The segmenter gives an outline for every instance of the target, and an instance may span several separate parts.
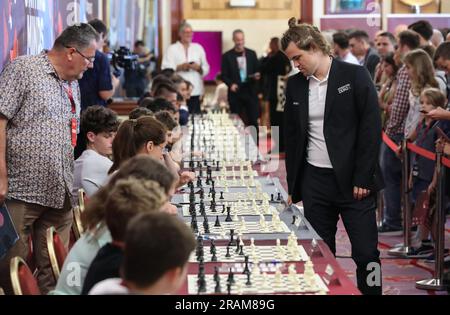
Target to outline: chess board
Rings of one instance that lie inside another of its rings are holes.
[[[219,192],[216,193],[215,200],[217,202],[224,202],[222,201],[231,202],[236,202],[240,200],[254,200],[257,202],[262,202],[265,200],[270,200],[269,194],[265,193],[254,193],[250,191],[243,193],[223,193],[223,199],[221,199],[221,193]],[[205,192],[203,201],[208,202],[212,201],[212,197],[208,196],[207,192]],[[183,194],[183,203],[189,203],[189,194]],[[195,194],[195,202],[200,202],[201,199],[199,194]]]
[[[287,246],[247,246],[243,248],[244,255],[240,255],[236,251],[236,247],[231,247],[229,252],[232,257],[226,257],[227,247],[221,246],[216,246],[216,252],[217,262],[220,263],[243,262],[245,259],[245,255],[249,255],[250,261],[269,262],[307,262],[310,258],[303,247],[302,245],[297,245],[295,252]],[[212,262],[212,256],[209,246],[204,246],[204,262]],[[190,258],[189,262],[197,262],[195,253],[193,253]]]
[[[313,276],[311,281],[306,281],[303,274],[297,274],[293,275],[283,274],[280,277],[275,274],[269,274],[253,275],[251,278],[251,285],[246,285],[247,281],[247,276],[242,274],[234,274],[235,283],[231,288],[231,294],[236,295],[265,294],[326,294],[330,291],[318,273]],[[198,294],[198,275],[188,275],[188,294],[193,295]],[[206,292],[202,294],[219,294],[215,292],[216,283],[213,275],[205,275],[206,285]],[[228,274],[220,274],[221,294],[227,294],[227,284]]]
[[[234,230],[238,234],[281,234],[283,233],[290,234],[290,230],[287,225],[283,222],[279,222],[279,226],[277,229],[271,221],[266,222],[266,226],[264,229],[259,221],[253,222],[245,222],[245,227],[242,227],[242,222],[222,222],[220,227],[214,227],[214,221],[209,222],[209,227],[210,231],[209,235],[217,235],[219,239],[227,239],[230,234],[230,230]],[[199,221],[197,224],[198,226],[198,230],[201,235],[205,235],[204,230],[203,223]],[[185,223],[190,226],[190,221]]]
[[[258,175],[257,171],[253,170],[250,171],[246,170],[242,171],[238,170],[233,171],[231,170],[223,171],[225,170],[219,171],[214,171],[216,170],[212,171],[212,177],[214,178],[221,177],[225,177],[229,178],[232,177],[236,178],[247,177],[257,177]],[[207,174],[207,172],[206,171],[202,171],[202,177],[206,178]],[[195,172],[197,177],[198,175],[199,177],[200,172],[196,170]]]
[[[231,215],[234,216],[235,214],[239,216],[259,216],[262,214],[267,216],[271,216],[274,214],[279,214],[275,207],[272,206],[266,207],[262,205],[257,205],[255,208],[250,201],[250,203],[246,203],[242,204],[237,204],[236,206],[232,206]],[[215,216],[219,215],[220,217],[227,216],[227,210],[223,211],[223,207],[220,205],[216,205],[216,212],[212,212],[209,206],[205,206],[205,211],[207,216]],[[182,208],[182,212],[184,217],[190,217],[191,215],[189,211],[190,206],[184,205]],[[197,216],[201,216],[200,209],[200,205],[196,203],[195,207]]]

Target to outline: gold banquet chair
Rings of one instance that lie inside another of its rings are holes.
[[[18,257],[14,257],[10,262],[10,277],[14,295],[42,295],[38,285],[37,281],[32,272],[26,263],[22,258]]]
[[[67,256],[67,251],[61,239],[56,231],[54,227],[49,227],[46,232],[46,239],[47,247],[51,268],[56,282],[57,282],[60,274],[60,270],[61,270],[65,260]]]

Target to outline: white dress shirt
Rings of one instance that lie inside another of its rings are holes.
[[[360,65],[360,63],[358,59],[349,51],[347,55],[342,59],[343,61],[351,64]]]
[[[324,125],[325,107],[328,84],[329,74],[331,69],[331,65],[326,77],[321,81],[314,76],[308,76],[309,84],[309,120],[308,137],[307,160],[309,164],[319,168],[327,168],[332,169],[333,167],[328,152],[324,134]]]
[[[192,96],[200,96],[204,94],[204,88],[203,77],[209,74],[210,67],[207,61],[206,54],[202,46],[196,43],[191,43],[186,51],[182,43],[178,41],[170,46],[169,47],[163,59],[162,65],[162,69],[172,69],[176,71],[177,66],[186,63],[194,62],[198,64],[202,67],[203,74],[193,70],[176,72],[182,77],[193,84],[193,91]]]

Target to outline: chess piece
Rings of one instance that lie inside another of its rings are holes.
[[[231,216],[231,207],[227,207],[227,216],[225,220],[225,222],[233,222],[233,220]]]
[[[239,238],[237,242],[236,240],[236,251],[235,249],[236,254],[238,254],[240,250],[240,245]]]
[[[242,244],[241,246],[240,244],[239,249],[240,247],[239,256],[244,256],[245,255],[243,250],[244,246]]]
[[[274,202],[274,196],[272,193],[271,196],[270,202]]]
[[[228,246],[227,245],[226,250],[227,251],[225,257],[227,258],[231,258],[230,250],[230,246]]]
[[[202,181],[201,177],[198,177],[197,182],[197,188],[203,187],[202,186]]]
[[[238,222],[239,220],[237,213],[237,212],[234,213],[233,222]]]
[[[235,284],[234,273],[233,273],[231,268],[230,267],[230,271],[229,273],[227,282],[231,284],[231,285]]]
[[[220,200],[224,200],[225,199],[223,193],[225,192],[220,192]]]
[[[277,197],[277,201],[282,201],[281,193],[279,192]]]
[[[282,286],[282,274],[280,268],[278,267],[275,274],[275,286],[280,287]]]
[[[249,256],[245,256],[245,265],[244,269],[243,274],[250,273],[249,264]]]
[[[222,293],[221,291],[220,278],[217,278],[216,282],[215,280],[216,284],[215,289],[215,293],[218,294]]]
[[[246,222],[244,217],[242,217],[241,222],[240,229],[241,231],[245,231],[246,229]]]
[[[219,221],[219,216],[216,216],[216,218],[215,225],[213,226],[217,227],[221,227],[220,220]]]
[[[213,254],[213,251],[216,250],[215,240],[213,238],[211,241],[210,249],[210,253]]]
[[[230,229],[230,246],[234,246],[235,244],[234,235],[235,237],[235,231],[234,229]]]
[[[211,263],[212,262],[217,262],[216,249],[215,247],[212,251]]]
[[[209,225],[207,220],[204,220],[203,224],[204,228],[204,233],[206,234],[210,234],[210,230]]]
[[[294,215],[293,217],[293,221],[292,221],[291,225],[295,225],[297,217],[297,216]]]
[[[250,271],[246,273],[247,277],[247,279],[246,286],[248,287],[252,286],[251,277],[251,273]]]

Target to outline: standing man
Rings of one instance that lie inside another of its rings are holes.
[[[111,74],[109,58],[102,52],[105,41],[107,37],[108,30],[105,24],[96,18],[88,23],[98,32],[100,38],[97,44],[97,49],[95,53],[95,61],[93,67],[89,69],[84,73],[83,78],[78,81],[81,94],[81,111],[85,110],[89,107],[94,105],[107,106],[108,101],[112,98],[120,82],[118,78]],[[83,137],[79,137],[75,151],[74,159],[78,159],[86,148],[86,145]]]
[[[175,71],[186,80],[192,83],[194,88],[191,97],[188,101],[188,106],[190,113],[197,114],[201,112],[200,106],[201,102],[201,98],[204,94],[204,84],[203,79],[209,72],[210,68],[206,58],[206,54],[202,46],[196,43],[192,43],[193,34],[193,30],[190,24],[186,23],[183,23],[180,28],[179,32],[180,40],[169,47],[162,63],[162,69],[172,69]]]
[[[334,34],[333,35],[333,45],[334,55],[335,55],[337,59],[353,64],[359,65],[360,64],[358,60],[352,53],[350,50],[349,46],[349,42],[348,35],[344,32],[338,32]]]
[[[382,179],[378,163],[379,149],[381,142],[381,122],[377,94],[369,74],[365,68],[333,59],[330,55],[330,46],[317,28],[305,24],[297,25],[295,19],[290,19],[290,29],[284,34],[282,41],[282,49],[298,69],[300,73],[290,78],[287,85],[285,110],[286,128],[286,162],[290,203],[303,201],[305,216],[332,251],[336,252],[335,237],[339,216],[341,216],[352,245],[352,256],[357,266],[358,287],[363,294],[381,294],[381,270],[379,257],[376,218],[376,193],[382,186]],[[375,266],[377,272],[374,280],[372,271]]]
[[[374,77],[376,68],[380,61],[380,58],[376,50],[370,46],[370,42],[369,35],[365,31],[361,30],[356,30],[349,35],[349,43],[351,50],[352,54],[358,59],[361,65],[367,68],[373,79]]]
[[[102,52],[105,41],[107,37],[108,30],[106,26],[102,21],[96,19],[89,22],[89,23],[97,32],[100,38],[97,44],[97,49],[95,53],[95,61],[94,66],[86,71],[79,83],[81,94],[81,107],[82,111],[93,105],[107,106],[107,101],[112,98],[120,82],[115,76],[111,74],[109,58]]]
[[[9,264],[11,257],[19,256],[25,259],[28,254],[28,239],[32,237],[36,262],[38,270],[37,277],[41,291],[46,294],[55,284],[46,247],[46,230],[53,225],[67,247],[72,223],[70,196],[72,190],[74,161],[73,148],[76,144],[80,107],[80,95],[78,81],[88,69],[93,67],[99,35],[89,24],[77,24],[66,29],[56,40],[52,49],[39,55],[19,57],[6,67],[0,77],[0,203],[6,202],[20,239],[0,263],[0,286],[10,293]]]
[[[259,64],[256,52],[245,47],[245,36],[243,30],[235,30],[233,33],[234,48],[225,53],[222,57],[222,75],[223,81],[228,85],[228,95],[231,113],[236,114],[240,114],[245,110],[246,118],[246,125],[255,127],[257,134],[259,130],[258,126],[259,108],[256,81],[261,80],[261,75],[259,71]]]

